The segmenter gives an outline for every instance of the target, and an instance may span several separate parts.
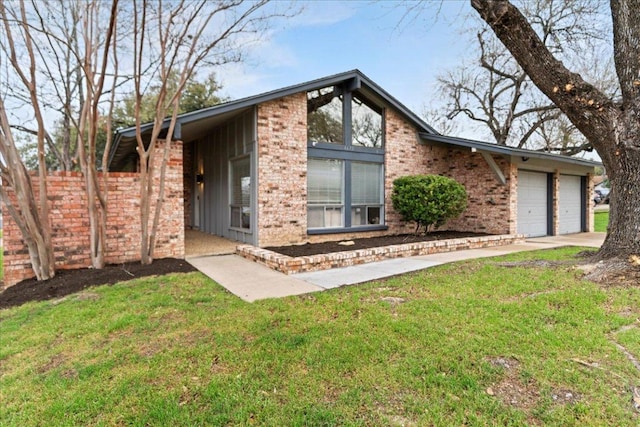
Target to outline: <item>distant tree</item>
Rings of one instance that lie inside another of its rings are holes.
[[[215,74],[211,73],[204,81],[200,81],[193,79],[186,83],[179,102],[178,113],[184,113],[194,111],[213,106],[228,100],[218,95],[222,88],[220,84],[216,81]],[[135,94],[131,93],[118,102],[113,115],[113,122],[115,127],[120,128],[133,126],[135,123],[135,109],[136,101]],[[142,123],[148,123],[154,120],[156,112],[156,105],[161,89],[162,83],[151,84],[140,102],[140,118]],[[179,75],[174,71],[169,77],[167,84],[170,91],[175,91],[179,83]]]

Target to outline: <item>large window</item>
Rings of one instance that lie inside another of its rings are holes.
[[[231,160],[230,165],[231,184],[230,193],[230,223],[231,227],[243,229],[250,229],[251,195],[250,156],[243,156],[243,157]]]
[[[308,164],[308,228],[321,228],[342,227],[344,224],[343,218],[344,190],[344,162],[339,160],[327,159],[309,159]]]
[[[307,93],[308,207],[308,229],[311,234],[348,231],[350,229],[361,230],[384,229],[384,177],[383,173],[384,153],[384,132],[383,109],[357,90],[351,90],[345,85],[314,90]]]
[[[308,164],[308,229],[357,227],[378,225],[383,224],[383,210],[384,206],[383,191],[383,169],[382,164],[333,159],[324,159],[310,158]],[[345,173],[345,169],[350,169],[349,173]]]

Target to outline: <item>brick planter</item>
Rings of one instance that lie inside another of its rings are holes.
[[[523,235],[495,235],[489,236],[454,239],[404,244],[358,250],[299,257],[291,257],[268,250],[249,245],[239,245],[236,249],[237,254],[250,260],[257,262],[277,271],[287,274],[292,274],[358,265],[388,259],[441,253],[467,249],[476,249],[520,243],[525,240]]]

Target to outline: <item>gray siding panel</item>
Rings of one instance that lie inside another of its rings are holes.
[[[242,242],[255,244],[255,239],[252,232],[234,229],[230,229],[230,221],[229,206],[230,202],[229,185],[229,160],[252,151],[254,136],[254,112],[250,111],[235,118],[214,129],[197,143],[197,153],[198,159],[196,163],[202,162],[204,179],[202,198],[200,202],[200,227],[202,231]],[[255,206],[252,206],[252,225],[255,225]],[[255,167],[251,167],[252,180],[255,184]],[[251,202],[255,205],[255,199]]]

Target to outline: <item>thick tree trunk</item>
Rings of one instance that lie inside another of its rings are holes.
[[[616,149],[611,156],[602,157],[604,162],[611,185],[609,221],[606,239],[599,253],[599,257],[603,259],[619,256],[625,257],[634,254],[640,254],[640,150],[635,149]],[[619,135],[626,139],[632,138],[640,142],[640,120],[636,118],[623,117],[619,126]],[[620,147],[629,146],[630,142],[616,141],[615,146]],[[612,135],[612,141],[616,136]]]
[[[472,5],[491,28],[538,88],[557,105],[592,144],[600,156],[609,176],[612,188],[610,196],[611,205],[610,218],[607,237],[599,253],[601,259],[617,257],[624,258],[632,254],[640,254],[640,58],[637,53],[637,42],[640,38],[640,12],[633,2],[622,0],[611,0],[614,35],[614,53],[617,73],[622,91],[622,104],[615,103],[579,75],[570,71],[550,53],[526,19],[510,2],[503,0],[471,0]]]

